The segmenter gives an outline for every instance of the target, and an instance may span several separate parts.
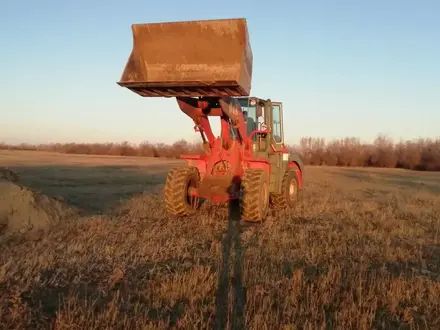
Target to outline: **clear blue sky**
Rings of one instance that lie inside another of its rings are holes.
[[[120,77],[132,48],[131,24],[164,21],[240,17],[247,17],[254,58],[252,95],[284,102],[286,139],[296,144],[301,136],[341,137],[355,136],[371,141],[380,132],[395,138],[440,137],[440,1],[355,0],[309,1],[281,0],[259,1],[146,1],[96,1],[2,0],[0,6],[0,69],[2,82],[0,92],[0,141],[14,142],[119,141],[126,140],[136,143],[144,140],[171,142],[179,138],[197,139],[198,135],[192,131],[193,124],[177,107],[173,99],[142,98],[116,84]]]

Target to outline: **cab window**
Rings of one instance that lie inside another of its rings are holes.
[[[257,110],[256,106],[250,106],[248,102],[250,101],[247,99],[240,99],[240,104],[243,112],[245,123],[247,135],[249,136],[252,132],[253,131],[258,129],[258,125]],[[255,140],[255,135],[254,138]]]
[[[282,141],[282,136],[281,117],[281,109],[279,105],[273,105],[273,133],[274,139],[276,143],[281,143]]]

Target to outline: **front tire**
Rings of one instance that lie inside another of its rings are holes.
[[[241,216],[242,220],[250,222],[260,222],[264,220],[268,214],[269,204],[269,188],[266,171],[258,169],[246,169],[241,182],[242,195],[240,202]]]
[[[186,167],[180,167],[171,169],[167,176],[164,191],[164,199],[167,212],[175,216],[184,216],[193,214],[200,206],[200,200],[197,196],[193,196],[189,193],[190,188],[198,189],[200,182],[200,177],[198,169],[196,167],[188,166]]]

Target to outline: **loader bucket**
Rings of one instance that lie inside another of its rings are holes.
[[[253,57],[246,23],[246,19],[221,19],[215,20],[189,21],[132,25],[133,41],[133,48],[120,80],[118,84],[144,97],[155,97],[238,96],[250,96]]]

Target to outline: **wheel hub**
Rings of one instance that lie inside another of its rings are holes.
[[[289,195],[290,199],[294,199],[296,194],[296,185],[294,181],[292,181],[289,186]]]
[[[191,209],[196,209],[199,202],[199,198],[194,192],[197,188],[197,184],[194,180],[190,179],[187,183],[186,196],[186,201],[189,207],[193,208]]]

